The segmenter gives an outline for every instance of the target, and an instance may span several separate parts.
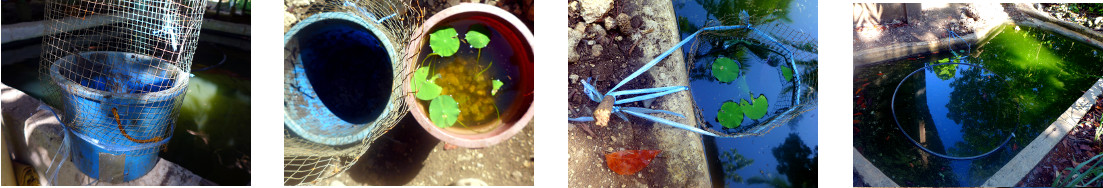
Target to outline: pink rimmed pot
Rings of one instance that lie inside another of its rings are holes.
[[[412,85],[403,83],[405,90],[411,95],[404,97],[411,113],[421,126],[433,136],[447,143],[467,148],[479,148],[491,146],[506,140],[521,131],[532,119],[534,115],[533,95],[534,87],[534,71],[532,41],[532,32],[518,18],[506,11],[494,6],[471,3],[463,3],[443,10],[432,16],[413,32],[410,45],[407,45],[404,58],[407,64],[405,72],[406,80],[410,80],[420,61],[419,57],[433,52],[421,50],[428,44],[428,37],[431,31],[440,27],[446,27],[450,23],[463,20],[472,20],[481,22],[491,29],[499,32],[512,49],[515,55],[510,58],[510,63],[519,68],[521,78],[512,86],[518,89],[517,95],[507,108],[501,111],[501,119],[487,123],[496,125],[467,125],[475,127],[496,127],[489,130],[482,130],[478,132],[460,130],[456,128],[440,128],[434,125],[428,116],[428,109],[413,95]]]

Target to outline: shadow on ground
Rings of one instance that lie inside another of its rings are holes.
[[[425,165],[425,161],[439,141],[423,129],[412,116],[407,115],[397,125],[374,142],[367,152],[360,156],[361,161],[349,168],[348,175],[353,181],[364,183],[370,183],[374,185],[395,186],[408,184],[416,177]]]

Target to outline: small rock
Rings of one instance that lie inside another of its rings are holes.
[[[615,19],[612,17],[605,17],[604,21],[605,27],[606,28],[610,30],[612,30],[616,28],[617,26],[616,19]]]
[[[614,142],[618,141],[617,140],[615,136],[611,136],[611,140]]]
[[[593,40],[587,40],[587,45],[591,45],[591,46],[595,44],[596,42]]]
[[[484,181],[479,179],[473,178],[466,178],[458,180],[452,184],[450,185],[455,186],[490,186]]]
[[[569,38],[567,50],[568,50],[568,61],[571,62],[576,62],[579,60],[580,56],[577,51],[575,47],[579,44],[578,43],[582,38],[583,33],[579,30],[573,29],[569,29],[568,34],[568,38]]]
[[[601,56],[603,48],[599,43],[598,45],[594,45],[591,50],[592,50],[592,56],[598,57],[596,56]]]
[[[587,136],[587,139],[592,139],[592,136]]]
[[[595,24],[591,27],[589,27],[587,32],[593,35],[592,37],[597,38],[604,38],[606,34],[606,32],[605,30],[601,25]]]
[[[623,37],[618,35],[618,37],[617,35],[614,39],[617,41],[619,41],[623,40]]]
[[[572,1],[571,3],[570,1],[568,8],[569,6],[569,14],[575,12],[577,12],[578,8],[578,2],[576,1]]]
[[[532,167],[533,163],[530,161],[524,161],[523,165],[526,167]]]
[[[581,2],[582,16],[586,23],[592,23],[596,21],[606,14],[611,7],[612,7],[614,2],[611,0],[585,0]]]
[[[613,148],[611,147],[607,147],[606,151],[608,152],[612,152],[613,150]]]
[[[300,7],[309,5],[314,1],[310,0],[288,0],[287,3],[288,3],[293,7]]]
[[[484,154],[480,153],[476,155],[478,156],[475,158],[483,158],[484,156]]]
[[[286,12],[285,13],[285,17],[284,19],[285,23],[285,28],[289,28],[293,26],[293,24],[299,21],[297,17],[294,16],[296,15]]]
[[[571,74],[570,76],[569,74],[569,79],[570,79],[572,84],[578,82],[579,76],[575,74]]]
[[[522,173],[519,171],[514,171],[510,174],[515,178],[518,178],[522,176]]]
[[[620,13],[617,17],[616,19],[622,33],[627,33],[631,31],[632,30],[631,23],[631,17],[626,14],[622,13]]]

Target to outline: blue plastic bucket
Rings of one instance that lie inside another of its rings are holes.
[[[56,61],[50,66],[50,74],[61,89],[65,106],[65,113],[61,117],[69,131],[72,162],[86,175],[104,181],[129,181],[143,176],[155,166],[159,159],[158,154],[159,146],[168,142],[175,124],[177,101],[182,99],[188,80],[188,73],[166,61],[143,55],[121,52],[94,51],[79,53],[84,58],[79,58],[75,55],[68,55]],[[115,83],[127,83],[119,85]]]
[[[334,146],[353,144],[371,136],[373,130],[382,127],[381,122],[396,106],[393,102],[403,102],[396,99],[400,95],[392,92],[396,87],[395,77],[401,71],[395,71],[396,53],[391,43],[382,30],[355,15],[341,12],[330,12],[316,14],[303,20],[286,33],[284,37],[286,57],[285,68],[285,126],[297,135],[312,142]]]

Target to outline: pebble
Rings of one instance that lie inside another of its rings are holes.
[[[599,43],[598,45],[594,45],[592,49],[592,56],[600,56],[602,53],[603,48]]]
[[[591,45],[591,46],[595,44],[596,42],[593,40],[587,40],[587,45]]]
[[[618,36],[615,37],[616,42],[617,41],[619,41],[623,40],[623,37],[618,35]]]
[[[519,171],[514,171],[510,174],[515,178],[518,178],[522,176],[522,173]]]
[[[593,26],[588,28],[588,32],[593,35],[594,38],[603,38],[605,37],[607,33],[605,29],[600,25],[598,24],[594,24]]]
[[[604,21],[605,27],[606,28],[610,30],[612,30],[616,28],[617,26],[617,20],[612,17],[605,17]]]
[[[569,78],[571,81],[571,83],[575,83],[578,82],[579,76],[575,74],[571,74],[570,76],[569,74]]]
[[[632,31],[631,24],[631,17],[626,14],[622,13],[620,13],[617,17],[616,19],[622,33],[627,33],[631,31]]]
[[[484,156],[484,154],[480,153],[478,155],[477,153],[477,158],[483,158]]]
[[[614,2],[611,0],[585,0],[581,2],[582,16],[586,23],[592,23],[596,21],[606,14],[607,11],[612,7]]]
[[[455,186],[488,186],[488,184],[484,181],[479,179],[473,178],[466,178],[458,180],[456,182],[451,185]]]
[[[578,3],[577,1],[573,1],[569,3],[569,13],[573,12],[577,12],[578,8]]]
[[[610,137],[613,142],[616,142],[617,140],[615,136],[612,136]]]

